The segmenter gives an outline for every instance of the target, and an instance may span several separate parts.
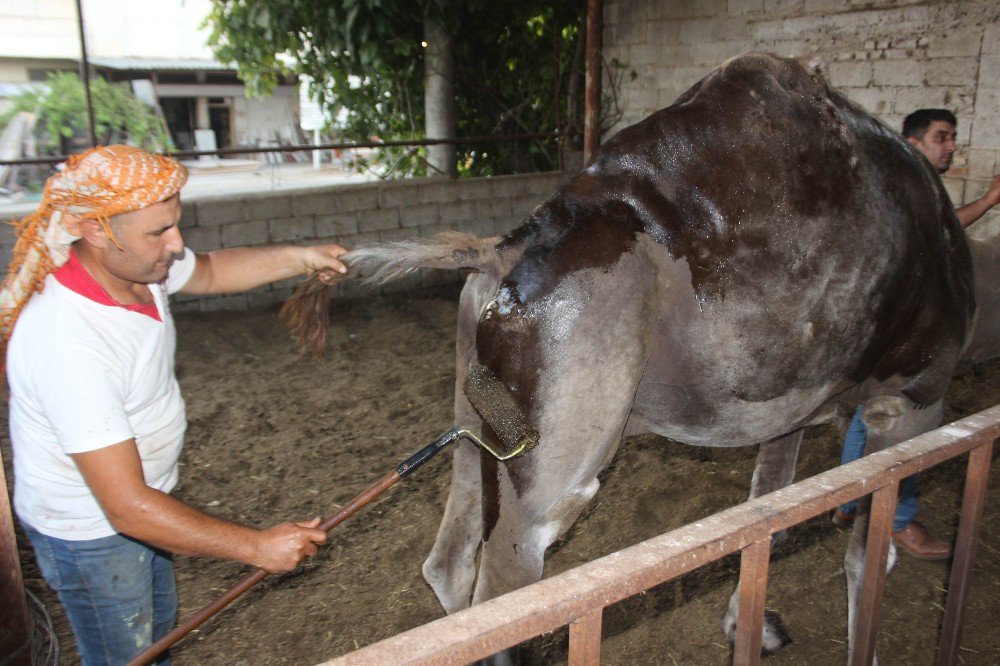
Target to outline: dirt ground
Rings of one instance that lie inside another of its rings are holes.
[[[187,402],[190,423],[177,497],[213,513],[257,525],[330,514],[451,424],[456,293],[440,293],[427,298],[386,297],[336,304],[328,351],[322,359],[298,358],[274,311],[179,315],[178,373]],[[266,580],[173,649],[173,664],[314,664],[440,617],[443,613],[419,571],[431,545],[447,498],[450,456],[445,453],[331,533],[330,544],[298,572]],[[652,435],[627,439],[602,477],[602,490],[570,533],[550,550],[545,574],[557,573],[738,503],[746,497],[756,448],[712,450],[683,446]],[[738,559],[732,557],[605,610],[603,664],[726,664],[731,656],[718,625],[738,572]],[[846,605],[842,562],[848,536],[824,516],[797,527],[773,557],[768,606],[781,612],[795,642],[765,664],[843,664],[846,657]],[[932,664],[947,579],[947,565],[903,556],[888,581],[878,644],[883,664]],[[1000,634],[996,630],[996,600],[1000,595],[1000,507],[995,469],[982,529],[960,656],[963,664],[1000,664]],[[176,561],[182,620],[246,574],[246,566],[179,556]],[[954,534],[964,471],[964,458],[925,472],[920,483],[923,521],[939,535]],[[949,392],[946,423],[1000,403],[1000,361],[960,373]],[[840,434],[833,426],[808,429],[797,478],[827,469],[838,461]],[[51,612],[62,643],[64,664],[76,662],[70,633],[55,597],[41,582],[30,551],[19,536],[26,586],[42,598]],[[566,630],[537,639],[525,649],[529,662],[547,664],[566,662]],[[3,422],[5,460],[9,468],[10,451]]]

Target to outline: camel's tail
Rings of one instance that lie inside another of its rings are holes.
[[[364,282],[375,285],[381,285],[399,278],[418,268],[442,268],[447,269],[470,268],[485,272],[499,267],[499,254],[496,248],[499,237],[480,238],[472,234],[454,231],[441,233],[429,238],[413,238],[360,247],[342,256],[351,273],[359,272]]]
[[[418,268],[443,268],[447,269],[470,268],[499,275],[502,263],[501,256],[497,248],[499,237],[480,238],[472,234],[460,232],[446,232],[427,238],[415,238],[388,242],[357,248],[339,257],[348,267],[348,273],[330,278],[329,273],[315,273],[304,281],[282,307],[280,317],[289,327],[301,350],[319,354],[326,344],[328,328],[329,287],[343,279],[358,276],[366,283],[380,285],[399,278]]]

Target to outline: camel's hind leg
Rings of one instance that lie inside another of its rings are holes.
[[[446,612],[451,613],[469,607],[475,576],[475,558],[481,542],[482,525],[481,500],[480,454],[474,444],[463,440],[458,443],[453,455],[452,480],[447,503],[434,545],[422,568],[423,576],[435,593]]]
[[[446,507],[434,545],[422,568],[425,579],[432,588],[446,611],[451,613],[469,606],[475,579],[475,558],[481,542],[482,530],[481,498],[482,490],[479,451],[470,441],[462,440],[457,443],[453,456],[452,479]],[[482,422],[462,390],[469,363],[476,359],[475,336],[479,312],[495,287],[496,280],[482,274],[474,274],[469,277],[461,295],[458,314],[456,357],[455,424],[479,432]]]
[[[524,457],[503,465],[487,459],[483,471],[485,517],[483,550],[473,603],[478,603],[538,581],[542,578],[545,550],[572,525],[599,488],[598,473],[607,465],[616,449],[630,405],[631,392],[628,387],[609,385],[601,395],[595,397],[596,386],[580,387],[581,393],[546,403],[546,413],[553,416],[562,412],[559,425],[541,430],[541,439],[536,449]]]
[[[787,486],[793,483],[797,458],[804,431],[799,430],[789,435],[760,445],[752,480],[748,501]],[[765,614],[762,638],[761,649],[764,654],[774,653],[792,641],[778,614],[768,610]],[[739,601],[739,585],[729,600],[728,610],[723,621],[723,628],[730,643],[735,643]],[[785,533],[775,533],[774,543],[780,541]]]
[[[536,309],[546,316],[523,320],[505,320],[479,330],[480,358],[484,349],[494,349],[493,358],[482,361],[504,369],[503,379],[520,399],[541,439],[529,454],[501,465],[484,457],[483,481],[484,539],[474,604],[535,582],[542,578],[545,549],[570,527],[600,487],[597,476],[613,456],[629,413],[646,362],[650,319],[650,282],[634,257],[626,257],[618,270],[618,280],[592,280],[583,275],[577,285],[569,279],[550,295],[552,303]],[[528,352],[541,361],[532,365],[505,361],[505,354],[518,354],[512,361],[522,358]]]

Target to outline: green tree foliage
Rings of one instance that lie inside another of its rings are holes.
[[[443,20],[453,38],[458,136],[543,132],[570,125],[581,113],[566,97],[575,77],[582,78],[582,51],[578,49],[582,2],[562,0],[454,0],[442,10],[435,0],[215,0],[207,22],[213,31],[210,40],[220,60],[236,63],[240,76],[253,94],[265,94],[275,87],[279,72],[310,76],[314,94],[337,121],[334,129],[353,140],[423,138],[423,48],[424,22],[427,17]],[[476,175],[553,168],[557,161],[554,141],[459,145],[460,170]],[[397,166],[408,157],[399,152],[389,159]]]
[[[36,126],[40,147],[63,153],[66,141],[74,137],[88,136],[88,121],[84,88],[78,74],[67,72],[56,72],[49,75],[44,85],[21,94],[13,100],[14,104],[0,121],[5,126],[14,113],[21,111],[33,112],[37,117]],[[89,82],[94,112],[95,134],[99,143],[123,142],[157,151],[171,147],[169,137],[162,121],[153,110],[135,97],[126,83],[111,83],[97,77]]]

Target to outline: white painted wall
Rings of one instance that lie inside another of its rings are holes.
[[[212,59],[211,51],[206,45],[208,31],[198,27],[210,9],[210,0],[81,0],[89,55],[96,57],[183,58]],[[0,0],[0,57],[26,57],[79,58],[80,50],[75,0]]]
[[[210,0],[82,0],[88,55],[92,58],[126,58],[215,60],[206,43],[209,32],[200,26],[210,9]],[[20,59],[0,63],[0,82],[26,82],[28,67],[45,68],[47,58],[79,59],[81,53],[79,41],[75,0],[0,0],[0,58]],[[287,134],[286,139],[297,139],[292,133],[298,122],[298,92],[288,85],[279,87],[272,97],[247,99],[240,85],[219,86],[188,84],[164,84],[157,92],[158,96],[225,97],[233,101],[232,136],[237,143],[259,139],[274,139],[276,134]]]
[[[0,56],[15,57],[41,57],[70,58],[79,56],[80,50],[77,29],[75,3],[71,0],[0,0]]]
[[[1000,3],[995,0],[869,0],[864,3],[838,0],[605,0],[603,42],[606,61],[619,60],[637,73],[636,80],[623,77],[620,98],[624,114],[613,132],[671,104],[681,93],[729,57],[750,51],[765,51],[788,57],[818,58],[826,66],[830,83],[897,131],[905,115],[920,107],[949,107],[959,119],[958,134],[959,151],[954,166],[942,180],[957,206],[982,196],[993,173],[1000,172]],[[969,229],[973,235],[991,235],[1000,231],[999,206]]]
[[[277,139],[274,133],[290,135],[279,137],[287,141],[298,143],[298,136],[290,134],[298,125],[298,98],[291,87],[282,87],[273,97],[248,99],[244,97],[237,97],[233,99],[232,115],[234,139],[237,143],[254,145],[259,141],[272,141]]]

